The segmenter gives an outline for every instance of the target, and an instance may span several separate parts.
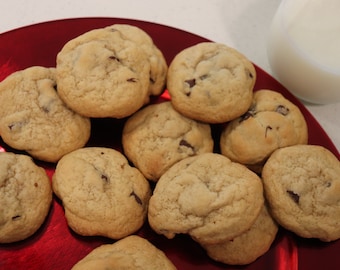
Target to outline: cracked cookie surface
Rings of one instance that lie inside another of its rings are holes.
[[[164,172],[175,163],[187,157],[207,152],[213,152],[213,140],[211,136],[211,130],[209,125],[185,117],[172,108],[171,101],[161,103],[147,106],[129,118],[126,123],[123,130],[122,140],[124,152],[132,163],[150,180],[157,181]]]
[[[150,225],[157,233],[162,234],[169,238],[173,238],[177,234],[183,233],[188,234],[196,241],[203,244],[211,244],[234,238],[250,228],[258,216],[264,202],[262,182],[258,176],[241,164],[231,162],[228,158],[219,154],[207,153],[187,158],[178,162],[162,175],[157,183],[149,204],[148,216]]]
[[[166,256],[163,251],[162,251],[156,247],[147,240],[136,235],[131,235],[114,243],[100,246],[91,252],[75,265],[73,266],[72,270],[105,269],[118,269],[157,270],[161,269],[166,270],[175,270],[176,268],[170,260]]]
[[[299,108],[290,101],[283,97],[280,93],[271,90],[263,89],[255,92],[253,98],[252,104],[249,109],[245,114],[229,123],[224,129],[221,134],[220,143],[221,153],[234,161],[247,165],[253,165],[262,164],[270,155],[275,150],[282,147],[298,144],[307,144],[308,140],[308,128],[304,117]]]
[[[29,156],[5,152],[0,154],[0,243],[10,243],[23,240],[34,234],[42,225],[49,211],[52,200],[52,190],[49,178],[43,168],[38,167]]]
[[[129,39],[123,36],[121,32],[109,27],[105,27],[87,32],[67,42],[57,56],[57,68],[58,93],[68,106],[78,113],[90,117],[104,117],[121,118],[129,116],[143,106],[148,99],[149,94],[150,74],[150,64],[148,55],[141,47]]]
[[[141,227],[145,221],[149,198],[151,193],[149,184],[142,174],[139,170],[129,165],[127,159],[119,152],[113,149],[98,147],[90,147],[77,150],[66,155],[58,162],[52,182],[54,192],[62,201],[65,210],[65,214],[68,224],[77,234],[90,236],[95,235],[105,236],[114,239],[119,239],[133,233]]]
[[[253,93],[253,89],[256,79],[256,70],[250,61],[244,56],[234,49],[222,44],[210,42],[204,42],[185,49],[177,54],[169,66],[167,81],[167,87],[169,91],[174,108],[186,116],[203,122],[212,123],[221,123],[229,121],[243,114],[249,107],[251,103]]]
[[[311,238],[318,238],[324,241],[331,241],[340,238],[340,162],[330,151],[323,147],[314,145],[297,145],[278,149],[272,154],[264,166],[262,174],[265,192],[273,217],[277,220],[280,225],[302,237]]]
[[[78,115],[67,107],[57,94],[56,90],[57,86],[54,68],[49,68],[34,66],[14,73],[0,83],[0,135],[5,142],[10,146],[16,149],[26,151],[35,158],[50,162],[57,162],[64,154],[84,146],[90,137],[91,124],[88,118]]]

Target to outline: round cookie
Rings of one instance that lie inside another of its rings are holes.
[[[57,56],[57,68],[58,93],[68,106],[80,114],[90,117],[103,117],[121,118],[129,116],[143,106],[149,96],[150,72],[150,65],[148,57],[144,50],[130,40],[124,37],[120,31],[107,27],[89,31],[67,42]]]
[[[322,146],[310,145],[297,145],[278,149],[272,154],[264,166],[262,174],[265,193],[267,199],[273,216],[280,225],[302,237],[309,238],[318,238],[323,241],[332,241],[340,238],[340,162],[331,152]]]
[[[187,157],[208,152],[212,152],[214,143],[211,134],[211,130],[209,125],[185,117],[172,108],[171,102],[167,101],[162,103],[150,105],[137,112],[127,120],[123,130],[122,141],[124,152],[130,161],[150,180],[157,181],[164,172],[175,163]]]
[[[81,235],[90,236],[94,235],[105,236],[114,239],[119,239],[131,234],[138,230],[145,222],[149,198],[151,193],[149,183],[137,169],[129,165],[125,157],[118,151],[112,149],[100,147],[89,147],[76,150],[66,155],[58,162],[53,179],[52,185],[55,193],[62,201],[65,211],[65,215],[68,225],[77,233]]]
[[[115,24],[109,27],[110,29],[114,29],[120,32],[123,37],[130,40],[143,49],[147,55],[150,65],[150,75],[149,82],[150,80],[149,89],[149,95],[160,95],[165,88],[166,79],[167,71],[168,67],[165,59],[163,54],[153,42],[152,38],[144,31],[140,28],[131,25],[125,24]]]
[[[254,95],[252,105],[248,111],[242,116],[230,122],[221,133],[220,144],[221,153],[234,161],[247,165],[252,165],[263,164],[273,151],[279,148],[297,144],[306,144],[308,141],[308,128],[304,117],[298,107],[277,92],[263,89],[255,92]]]
[[[256,221],[249,230],[233,239],[216,244],[210,245],[203,245],[203,247],[207,252],[208,256],[213,259],[220,262],[231,265],[245,265],[253,262],[267,252],[275,239],[279,227],[269,213],[266,205],[264,205]]]
[[[254,223],[259,214],[264,202],[262,182],[258,176],[241,164],[231,162],[228,158],[222,155],[213,153],[206,153],[179,161],[163,174],[157,183],[149,203],[148,217],[150,226],[159,234],[163,234],[168,238],[172,238],[181,233],[188,234],[196,241],[202,244],[213,244],[233,238],[248,230]]]
[[[0,83],[0,135],[5,143],[14,148],[20,150],[24,150],[37,159],[50,162],[56,162],[65,154],[79,148],[84,146],[90,137],[91,125],[89,119],[79,115],[67,107],[59,97],[56,91],[56,86],[55,69],[35,66],[14,73]]]
[[[253,88],[256,80],[256,71],[252,63],[244,56],[234,49],[222,44],[210,42],[204,42],[185,49],[177,54],[169,66],[167,81],[167,87],[169,91],[174,108],[184,115],[190,118],[209,123],[221,123],[229,121],[241,115],[246,112],[251,104],[253,92]]]
[[[145,239],[136,235],[131,235],[112,244],[108,244],[97,247],[81,260],[72,267],[72,270],[107,269],[116,269],[157,270],[161,269],[166,270],[175,270],[176,268],[170,260],[166,256],[163,251],[162,251]]]
[[[10,243],[23,240],[34,234],[41,226],[45,220],[48,214],[52,200],[52,190],[49,178],[43,168],[38,167],[29,156],[16,154],[7,152],[0,152],[0,243]]]

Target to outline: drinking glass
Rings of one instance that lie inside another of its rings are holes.
[[[282,0],[278,9],[273,19],[270,30],[268,42],[268,57],[269,63],[274,74],[281,83],[289,90],[300,99],[313,103],[324,104],[340,102],[340,10],[340,0]]]

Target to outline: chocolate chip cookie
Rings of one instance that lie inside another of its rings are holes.
[[[90,236],[96,235],[108,237],[114,239],[119,239],[131,234],[138,230],[144,223],[146,216],[150,194],[150,187],[148,182],[139,170],[129,165],[127,159],[119,152],[112,149],[100,147],[87,147],[72,152],[66,155],[58,162],[53,179],[53,189],[55,193],[62,201],[65,211],[65,215],[69,226],[77,233],[81,235]]]
[[[57,56],[57,68],[58,93],[68,106],[80,114],[90,117],[104,117],[121,118],[126,117],[132,114],[142,107],[149,100],[150,72],[151,74],[150,56],[143,48],[142,44],[137,44],[128,37],[127,37],[113,27],[104,27],[106,28],[95,29],[85,33],[67,42]]]
[[[310,145],[297,145],[278,149],[272,154],[264,166],[262,174],[264,186],[265,194],[269,204],[272,215],[280,225],[302,237],[309,238],[318,238],[324,241],[331,241],[340,238],[340,162],[331,152],[322,146]]]
[[[241,115],[247,111],[251,104],[253,92],[253,88],[256,80],[256,72],[252,63],[243,55],[236,50],[223,44],[208,42],[204,42],[185,49],[176,55],[169,66],[167,81],[167,87],[169,91],[174,108],[187,117],[204,122],[211,123],[220,123],[229,121]]]
[[[150,105],[139,111],[128,119],[123,130],[122,141],[124,152],[128,158],[144,175],[148,179],[156,182],[164,172],[175,163],[187,157],[207,152],[212,152],[214,143],[211,134],[211,130],[209,125],[197,121],[186,117],[174,110],[170,102],[169,101],[161,103]]]
[[[248,230],[255,223],[264,202],[262,182],[258,176],[241,164],[231,162],[228,158],[222,155],[213,153],[205,153],[193,157],[189,157],[176,163],[162,175],[157,183],[149,204],[148,218],[150,226],[159,234],[164,235],[168,238],[173,238],[177,234],[188,234],[196,241],[202,244],[213,244],[232,239]]]
[[[304,117],[298,107],[279,93],[272,90],[262,89],[254,93],[252,104],[246,113],[240,117],[230,122],[224,129],[221,134],[220,143],[221,153],[236,162],[251,166],[258,165],[262,168],[263,164],[273,151],[282,147],[299,144],[307,144],[308,140],[308,128]]]
[[[0,135],[4,141],[6,143],[13,148],[25,151],[35,158],[41,160],[51,162],[56,162],[65,154],[82,147],[86,144],[90,136],[91,124],[89,119],[76,113],[67,107],[57,94],[57,85],[55,73],[55,69],[35,66],[14,73],[0,83]]]
[[[128,269],[151,270],[157,270],[161,269],[166,270],[175,270],[176,268],[163,252],[152,244],[147,240],[136,235],[130,235],[112,244],[108,244],[100,246],[93,250],[85,257],[72,267],[72,270],[105,269]]]
[[[252,263],[267,252],[275,239],[278,231],[278,226],[275,220],[271,216],[265,203],[256,221],[250,229],[244,233],[230,240],[223,241],[223,242],[211,245],[203,245],[204,248],[209,256],[213,259],[220,262],[231,265],[244,265]]]
[[[41,226],[45,220],[48,214],[52,200],[52,190],[50,181],[44,169],[36,165],[33,161],[31,157],[7,152],[0,152],[0,243],[10,243],[23,240],[34,234]]]

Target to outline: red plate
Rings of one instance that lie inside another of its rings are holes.
[[[35,65],[50,67],[55,66],[56,55],[67,41],[91,29],[102,27],[117,23],[124,23],[138,26],[150,34],[157,46],[161,49],[169,63],[178,52],[187,47],[207,40],[199,36],[166,26],[141,21],[113,18],[81,18],[47,22],[18,29],[0,35],[0,81],[13,72]],[[281,229],[271,249],[254,263],[244,267],[228,266],[217,263],[209,259],[201,248],[187,236],[182,235],[168,241],[165,237],[157,235],[146,225],[137,233],[146,238],[159,248],[163,250],[179,269],[244,269],[261,270],[266,269],[293,270],[340,269],[340,261],[337,256],[340,251],[340,241],[329,243],[323,243],[317,240],[302,239],[286,231]],[[45,222],[38,232],[28,239],[17,243],[0,245],[0,269],[59,269],[70,269],[75,263],[100,244],[114,242],[109,239],[98,237],[81,237],[72,232],[67,226],[62,207],[59,200],[55,198],[50,212]],[[281,85],[261,69],[256,67],[258,75],[255,90],[263,88],[273,89],[280,92],[299,107],[307,120],[309,131],[309,143],[323,145],[331,151],[339,158],[339,153],[327,135],[317,122],[301,103]],[[93,122],[93,132],[88,145],[106,146],[120,148],[120,134],[124,120],[101,119]],[[45,167],[51,177],[54,170],[54,164],[37,163]],[[7,146],[0,140],[0,151],[14,151]]]

